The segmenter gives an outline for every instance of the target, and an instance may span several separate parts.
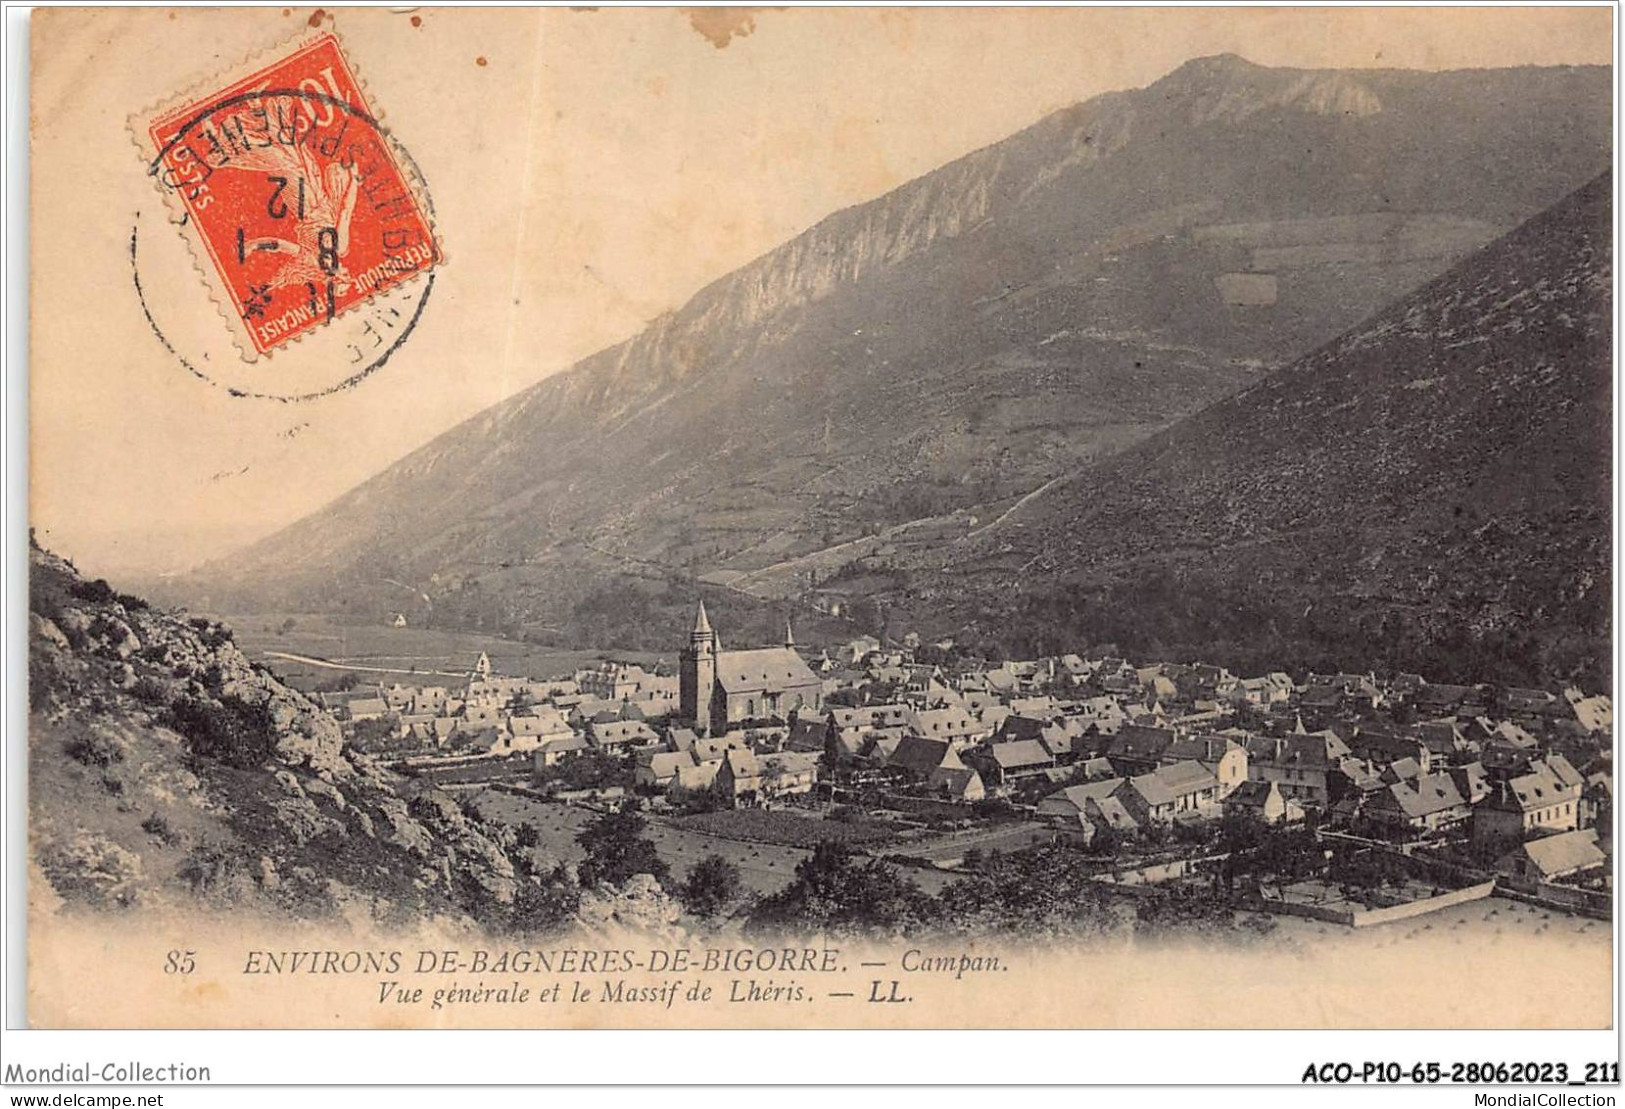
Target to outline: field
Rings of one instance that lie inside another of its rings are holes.
[[[227,614],[220,617],[232,627],[237,645],[254,660],[266,662],[284,679],[304,690],[352,671],[369,680],[410,684],[444,684],[468,676],[482,651],[489,656],[496,674],[537,678],[564,676],[612,657],[602,652],[551,648],[483,634],[424,628],[339,624],[326,615],[303,613],[263,613],[244,616]],[[617,651],[615,660],[652,665],[657,656]],[[297,655],[333,665],[289,659],[278,655]]]
[[[709,835],[694,829],[650,818],[647,834],[677,879],[685,877],[692,866],[710,854],[720,855],[736,866],[746,887],[758,894],[776,893],[793,878],[795,866],[811,852],[804,848],[767,843],[751,843]],[[541,847],[562,861],[575,862],[583,856],[574,838],[599,814],[585,807],[543,802],[494,790],[476,794],[474,804],[481,817],[511,824],[530,823],[538,829]],[[903,873],[928,893],[937,893],[953,876],[933,870],[910,868]]]
[[[1013,852],[1049,842],[1053,839],[1053,831],[1042,824],[1023,821],[991,824],[965,831],[955,832],[901,844],[882,853],[904,855],[951,864],[973,849],[983,852]]]
[[[500,781],[521,784],[527,784],[532,772],[532,760],[527,754],[503,759],[474,761],[446,766],[427,765],[416,768],[414,775],[417,780],[436,785],[462,785]]]
[[[789,811],[739,809],[696,814],[676,818],[671,822],[674,826],[716,837],[805,848],[810,848],[821,842],[833,840],[848,844],[870,843],[893,838],[895,831],[883,823],[872,821],[845,822],[822,819]]]

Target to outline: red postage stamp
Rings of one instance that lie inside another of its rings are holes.
[[[266,355],[379,294],[429,271],[442,260],[425,195],[404,167],[402,156],[370,107],[335,34],[322,33],[213,91],[166,106],[138,123],[150,145],[148,169],[162,191],[178,203],[200,267],[211,286],[247,360]]]

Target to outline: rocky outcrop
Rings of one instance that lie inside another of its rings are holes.
[[[629,878],[619,890],[607,885],[583,894],[577,916],[582,926],[592,933],[628,932],[650,937],[677,938],[684,934],[682,906],[664,891],[652,875],[640,874]]]
[[[82,829],[66,840],[48,845],[39,856],[40,869],[58,896],[79,898],[99,903],[129,907],[141,901],[142,860],[139,856],[105,837]]]
[[[185,620],[82,580],[68,563],[45,551],[33,552],[40,576],[54,577],[59,586],[40,600],[49,610],[30,612],[31,660],[41,682],[40,698],[57,697],[56,711],[64,710],[69,685],[49,680],[50,673],[85,676],[91,663],[112,663],[97,675],[119,690],[133,690],[140,682],[142,703],[159,709],[184,696],[217,708],[227,698],[265,709],[273,729],[275,754],[280,763],[329,776],[350,774],[351,768],[343,756],[343,738],[336,720],[303,694],[284,685],[265,669],[254,665],[233,643],[229,627],[204,619]]]
[[[31,841],[38,871],[61,906],[112,911],[187,900],[351,923],[441,917],[464,928],[473,920],[500,927],[517,890],[511,831],[470,817],[451,796],[436,790],[417,790],[367,756],[346,752],[340,726],[322,707],[243,655],[222,623],[158,610],[81,576],[69,563],[36,547],[31,553],[30,674]],[[215,716],[225,721],[225,738],[198,735]]]

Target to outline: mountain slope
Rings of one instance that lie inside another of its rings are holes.
[[[447,793],[414,784],[347,750],[338,724],[321,707],[246,660],[223,625],[201,618],[186,620],[81,577],[70,564],[37,547],[30,549],[29,726],[30,903],[35,912],[236,911],[273,919],[325,920],[363,928],[373,924],[481,926],[493,932],[559,927],[569,922],[579,892],[515,842],[512,831],[471,818]]]
[[[1035,496],[980,538],[957,549],[943,576],[921,587],[921,608],[1015,594],[1022,625],[1059,638],[1165,636],[1193,645],[1300,637],[1330,660],[1353,666],[1384,661],[1412,666],[1455,662],[1454,677],[1518,681],[1586,676],[1595,684],[1607,681],[1611,566],[1611,175],[1606,174],[1321,349],[1247,389]],[[1138,629],[1122,621],[1121,603],[1140,594]],[[1171,594],[1181,599],[1182,618],[1157,609]]]
[[[1265,368],[1305,352],[1586,180],[1608,161],[1608,73],[1594,68],[1431,73],[1277,71],[1225,56],[1193,62],[1146,89],[1097,97],[820,225],[709,287],[635,337],[469,420],[314,515],[178,587],[221,606],[273,604],[373,612],[409,604],[396,581],[431,597],[414,620],[477,626],[553,625],[567,638],[581,600],[618,574],[724,582],[911,519],[946,514],[948,531],[970,532],[975,505],[994,511],[1088,460],[1120,449],[1252,381]],[[758,595],[782,596],[808,584],[794,572]]]

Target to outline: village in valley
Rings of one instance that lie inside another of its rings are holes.
[[[1578,690],[1451,685],[1412,673],[1235,674],[1217,665],[1070,654],[988,664],[909,633],[892,642],[866,635],[827,649],[799,647],[788,623],[780,645],[726,650],[702,602],[674,666],[609,661],[550,679],[499,674],[483,651],[462,683],[334,682],[313,694],[342,721],[350,746],[501,818],[565,844],[594,814],[636,808],[673,864],[731,851],[756,893],[774,893],[814,847],[833,840],[854,856],[886,860],[927,891],[1038,849],[1070,851],[1101,888],[1125,899],[1182,892],[1229,908],[1356,927],[1416,915],[1497,894],[1549,911],[1607,920],[1611,903],[1611,700]]]

